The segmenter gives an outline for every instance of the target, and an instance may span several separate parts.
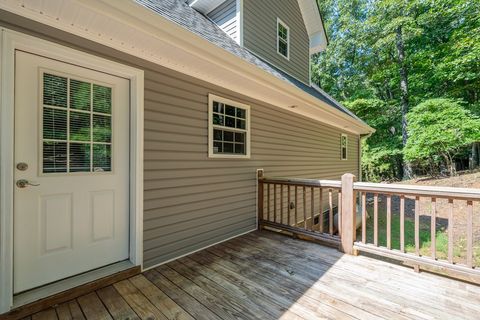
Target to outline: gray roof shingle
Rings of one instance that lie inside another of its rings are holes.
[[[139,4],[157,13],[163,17],[179,25],[231,53],[249,62],[280,79],[306,92],[334,108],[339,110],[358,120],[361,120],[339,103],[313,86],[309,86],[275,67],[241,46],[229,36],[212,21],[202,14],[189,6],[185,0],[134,0]]]

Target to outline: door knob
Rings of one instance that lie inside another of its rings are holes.
[[[16,184],[18,188],[26,188],[28,186],[38,186],[41,184],[32,183],[27,180],[23,179],[19,179],[21,180],[17,180]]]

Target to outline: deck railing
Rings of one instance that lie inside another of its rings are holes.
[[[263,176],[263,172],[259,172],[258,187],[258,218],[259,228],[271,228],[334,245],[347,254],[356,254],[363,252],[397,260],[414,267],[417,271],[422,269],[441,273],[473,282],[480,283],[480,270],[476,270],[474,248],[474,235],[480,236],[480,232],[474,233],[474,220],[480,220],[480,216],[474,215],[474,208],[480,201],[480,190],[472,189],[355,182],[355,176],[348,174],[342,175],[342,181],[281,178],[271,178]],[[439,219],[436,208],[440,200],[448,210],[448,215],[443,217],[447,240],[446,256],[437,256],[437,223]],[[454,238],[465,239],[465,253],[462,259],[453,259],[458,253]],[[407,241],[413,240],[406,238],[406,202],[409,207],[408,221],[413,220],[414,228],[407,234],[414,239],[407,250]],[[459,223],[460,216],[464,220],[465,229],[460,236],[454,226]],[[399,244],[394,247],[392,243],[393,231],[397,235]],[[397,219],[395,225],[400,230],[392,230],[393,218]],[[420,238],[426,233],[430,232],[428,241]],[[429,241],[430,251],[425,253],[425,245]],[[420,207],[430,214],[421,216]],[[429,230],[425,231],[425,223],[429,223]],[[369,216],[369,210],[373,212],[373,216]],[[383,238],[380,242],[380,232]],[[357,218],[362,220],[357,223]]]
[[[474,203],[480,202],[480,190],[474,189],[386,184],[364,183],[358,182],[353,184],[354,193],[358,193],[361,205],[362,220],[361,235],[358,240],[354,242],[354,250],[376,254],[404,262],[415,267],[416,271],[420,268],[443,273],[451,276],[480,283],[480,271],[475,269],[474,256]],[[448,210],[448,216],[442,219],[446,220],[447,248],[446,258],[437,257],[437,223],[439,219],[437,209],[438,204],[442,199]],[[405,213],[406,201],[414,202],[414,248],[413,252],[407,252],[406,247]],[[424,210],[429,211],[429,217],[430,221],[429,232],[430,249],[428,253],[420,251],[421,240],[420,235],[420,210],[422,206]],[[459,261],[454,261],[454,252],[457,248],[454,239],[454,227],[459,221],[460,217],[466,221],[466,227],[459,236],[466,240],[466,250],[464,258]],[[386,200],[386,245],[381,245],[378,240],[379,200],[380,196]],[[392,197],[399,199],[399,206],[397,214],[399,214],[399,248],[392,248]],[[367,238],[367,219],[366,204],[368,195],[373,196],[373,241],[369,242]],[[462,209],[455,209],[456,203],[463,205]],[[344,215],[351,216],[349,212]]]
[[[300,237],[306,237],[324,242],[331,245],[338,246],[340,242],[339,231],[341,215],[338,209],[341,205],[341,182],[328,180],[273,178],[264,177],[263,172],[259,172],[258,187],[258,220],[259,228],[267,227],[288,232]]]

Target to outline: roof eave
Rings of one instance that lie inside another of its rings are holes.
[[[57,19],[51,15],[22,6],[17,1],[0,2],[0,8],[30,19],[98,43],[168,68],[231,90],[250,97],[310,118],[355,134],[364,134],[372,132],[372,128],[285,81],[259,68],[253,64],[227,51],[196,34],[140,5],[129,0],[84,0],[80,1],[63,0],[64,8],[78,13],[81,10],[94,13],[101,19],[89,19],[92,23],[106,20],[116,34],[112,37],[92,28],[74,26],[63,19]],[[297,108],[291,109],[291,105],[297,105]],[[135,37],[128,37],[135,32]],[[163,50],[158,50],[159,45]]]

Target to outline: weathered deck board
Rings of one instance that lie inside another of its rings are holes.
[[[65,303],[59,304],[56,308],[57,315],[59,320],[84,320],[85,318],[76,300],[72,300]]]
[[[451,279],[423,272],[419,274],[408,268],[364,256],[348,256],[330,248],[269,232],[255,232],[233,239],[119,282],[70,301],[32,315],[31,319],[174,319],[182,320],[203,319],[369,319],[476,319],[480,311],[480,287]]]

